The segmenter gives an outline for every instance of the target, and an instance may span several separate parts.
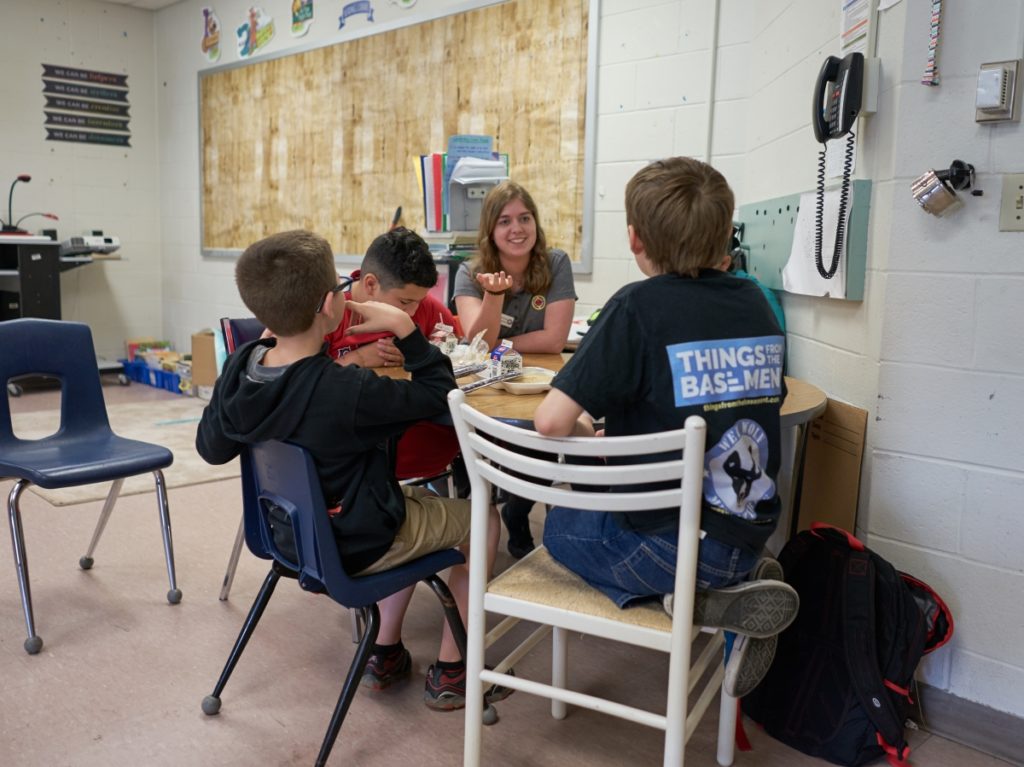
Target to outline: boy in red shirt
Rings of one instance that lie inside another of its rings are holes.
[[[454,328],[455,322],[452,312],[428,293],[438,280],[437,269],[427,244],[418,234],[404,227],[398,227],[375,238],[367,250],[359,270],[350,274],[351,284],[344,298],[361,303],[370,300],[397,306],[407,313],[425,337],[430,338],[438,321]],[[452,427],[425,421],[410,427],[398,442],[395,473],[399,480],[440,474],[458,452],[457,438]],[[329,345],[328,354],[341,366],[355,364],[366,368],[403,366],[403,356],[394,343],[394,336],[386,332],[350,334],[349,328],[363,320],[353,308],[346,308],[339,327],[325,338]]]

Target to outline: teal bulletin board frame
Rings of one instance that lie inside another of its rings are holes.
[[[739,206],[739,222],[743,224],[741,244],[748,255],[748,271],[770,289],[783,290],[782,271],[790,256],[801,195],[795,194]],[[863,301],[865,277],[868,231],[872,181],[868,180],[853,180],[852,207],[849,217],[845,258],[846,282],[846,294],[844,300]]]

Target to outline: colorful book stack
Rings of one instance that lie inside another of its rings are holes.
[[[450,137],[447,152],[436,152],[419,156],[417,174],[423,194],[425,221],[427,232],[450,232],[449,214],[450,210],[448,187],[452,172],[460,159],[464,157],[474,157],[484,159],[498,159],[504,161],[507,172],[508,162],[508,154],[493,152],[493,140],[492,136],[476,135],[458,135]]]

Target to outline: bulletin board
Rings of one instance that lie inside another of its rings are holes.
[[[256,240],[280,230],[307,228],[326,237],[337,254],[362,254],[372,239],[387,228],[397,207],[403,207],[402,223],[421,232],[425,229],[422,194],[415,170],[421,154],[445,150],[449,135],[488,134],[495,136],[495,150],[509,154],[511,178],[523,184],[535,199],[549,246],[565,249],[575,261],[581,257],[588,38],[588,0],[510,0],[504,3],[307,50],[199,73],[202,245],[204,255],[234,255]]]

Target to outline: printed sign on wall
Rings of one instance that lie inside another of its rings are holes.
[[[44,114],[47,140],[75,142],[130,147],[129,112],[127,75],[118,74],[47,64],[43,64],[43,90],[45,98]]]
[[[203,34],[201,45],[202,52],[211,63],[218,61],[221,53],[220,48],[220,24],[219,19],[213,8],[209,7],[204,7],[202,12],[204,17]]]
[[[292,0],[292,10],[291,33],[293,37],[300,37],[305,35],[312,24],[314,15],[313,0]]]
[[[249,8],[247,21],[236,28],[236,40],[239,58],[244,59],[251,57],[270,42],[274,35],[275,30],[273,20],[262,8],[253,6]]]

